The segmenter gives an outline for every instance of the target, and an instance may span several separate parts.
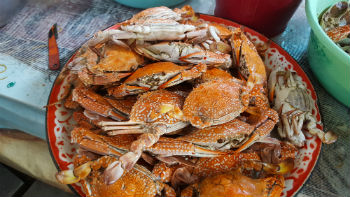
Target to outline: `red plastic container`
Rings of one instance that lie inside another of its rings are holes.
[[[292,16],[299,4],[300,4],[301,0],[216,0],[216,4],[215,15],[216,16],[232,20],[236,22],[249,27],[258,31],[266,36],[271,37],[279,34],[283,32],[286,27],[288,22]]]

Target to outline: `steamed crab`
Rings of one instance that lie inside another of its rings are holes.
[[[69,63],[68,67],[73,71],[77,72],[80,80],[86,85],[103,85],[119,81],[123,78],[129,76],[133,70],[144,63],[143,57],[139,55],[129,48],[115,44],[110,42],[106,42],[93,46],[84,45],[78,52],[72,62]]]
[[[246,175],[252,176],[258,174],[260,179],[254,181],[243,179],[269,191],[275,191],[268,183],[284,183],[279,175],[291,171],[297,150],[291,143],[284,143],[268,135],[278,121],[278,113],[269,106],[266,86],[267,82],[265,66],[254,45],[241,30],[214,23],[207,22],[197,18],[191,7],[171,10],[165,7],[152,8],[143,11],[112,29],[97,33],[81,50],[70,65],[71,69],[81,82],[79,86],[75,86],[71,93],[67,95],[65,106],[75,110],[73,116],[78,124],[71,133],[71,141],[79,146],[73,169],[62,171],[57,174],[57,179],[66,184],[81,182],[87,195],[93,196],[116,195],[133,195],[158,196],[164,193],[170,196],[179,195],[180,185],[197,184],[184,190],[183,194],[192,191],[206,194],[202,186],[210,188],[215,186],[201,179],[216,175],[222,181],[228,177],[235,178],[230,172],[234,169],[238,169]],[[238,192],[234,182],[228,182],[227,186]],[[149,184],[149,188],[145,188],[145,184]],[[244,180],[239,177],[238,182]],[[174,189],[178,191],[176,195]]]
[[[151,44],[147,43],[136,45],[135,49],[138,53],[147,57],[154,60],[163,61],[169,61],[177,63],[190,63],[194,64],[203,63],[208,65],[219,66],[223,68],[229,68],[232,64],[232,62],[229,54],[220,53],[220,52],[216,53],[202,48],[197,45],[194,45],[182,42],[160,42],[162,43]]]
[[[131,170],[125,173],[123,177],[114,183],[106,185],[100,170],[106,168],[109,164],[114,162],[116,158],[108,156],[103,156],[94,160],[84,155],[75,158],[75,169],[63,171],[56,177],[61,183],[68,184],[80,181],[87,196],[91,197],[118,196],[138,196],[153,197],[162,194],[162,190],[169,197],[176,196],[175,191],[167,185],[157,180],[153,174],[147,169],[141,165],[137,165]]]
[[[148,92],[142,95],[135,104],[131,112],[129,121],[123,122],[103,121],[99,124],[107,131],[109,135],[114,135],[136,133],[143,134],[131,144],[130,151],[119,158],[119,163],[116,163],[106,170],[114,171],[118,171],[120,175],[125,169],[130,170],[141,156],[142,152],[156,143],[162,135],[171,133],[179,130],[187,126],[187,122],[181,120],[182,116],[182,112],[181,109],[184,101],[183,97],[175,93],[164,90],[156,90],[158,91]],[[208,150],[204,155],[209,156],[216,156],[222,153]],[[120,177],[115,176],[108,181],[113,183],[115,181]],[[174,144],[177,141],[170,141]]]
[[[179,66],[171,62],[156,62],[158,63],[149,64],[144,67],[137,70],[129,77],[121,85],[116,87],[112,87],[108,89],[109,94],[115,97],[124,97],[122,96],[137,94],[145,92],[149,90],[163,89],[168,87],[173,86],[188,80],[199,77],[202,73],[206,71],[206,65],[201,63],[197,65],[193,66]]]
[[[317,122],[315,118],[312,114],[312,99],[309,95],[305,86],[299,78],[297,77],[295,72],[285,71],[281,69],[276,69],[270,74],[269,81],[270,98],[273,102],[273,108],[280,113],[281,120],[278,124],[278,132],[281,137],[287,139],[295,145],[301,147],[304,145],[306,139],[302,129],[306,129],[310,134],[318,136],[322,142],[327,144],[335,142],[337,140],[337,136],[333,132],[329,131],[326,133],[316,127]]]
[[[268,177],[261,179],[253,179],[245,176],[237,172],[231,172],[222,174],[211,177],[206,178],[199,183],[193,184],[184,189],[181,193],[181,197],[212,197],[210,196],[223,197],[238,196],[242,197],[247,196],[276,197],[280,196],[284,187],[284,177],[281,175],[276,175]]]

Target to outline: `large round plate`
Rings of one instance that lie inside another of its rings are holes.
[[[73,167],[72,159],[77,147],[70,143],[70,132],[74,124],[71,112],[63,107],[62,103],[59,101],[63,93],[67,90],[68,86],[67,78],[62,81],[57,79],[52,88],[48,103],[46,118],[46,122],[47,138],[54,162],[59,170],[65,170]],[[277,67],[281,67],[287,70],[295,71],[306,86],[313,100],[313,108],[312,113],[316,118],[318,122],[317,127],[323,130],[320,120],[320,115],[316,100],[317,100],[315,91],[309,79],[297,62],[285,51],[279,46],[262,35],[249,28],[240,25],[231,21],[207,15],[200,15],[201,19],[236,27],[241,27],[247,34],[253,42],[262,44],[268,42],[270,43],[268,48],[265,53],[265,63],[268,68],[272,69]],[[321,148],[322,142],[314,136],[306,135],[306,143],[304,147],[300,149],[299,153],[295,161],[295,167],[291,173],[286,177],[285,186],[282,196],[293,196],[299,191],[310,175],[317,161]],[[85,196],[81,188],[80,184],[72,184],[71,188],[82,196]],[[118,25],[114,25],[108,29],[114,29],[118,27]]]

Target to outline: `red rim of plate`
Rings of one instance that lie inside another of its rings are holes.
[[[66,170],[68,163],[63,161],[59,159],[58,149],[55,145],[56,141],[56,137],[53,130],[55,126],[54,119],[55,121],[55,110],[57,110],[56,105],[49,105],[58,102],[57,98],[62,84],[63,83],[56,84],[58,76],[53,84],[48,101],[46,113],[46,137],[49,148],[50,153],[53,160],[58,170]],[[317,98],[316,93],[309,79],[298,63],[284,50],[280,46],[274,42],[270,40],[270,46],[277,49],[279,53],[283,55],[286,59],[286,60],[292,64],[293,68],[306,84],[311,93],[312,98],[315,102],[317,112],[316,117],[317,121],[319,121],[321,117],[317,103]],[[311,174],[311,173],[317,162],[320,152],[322,144],[319,138],[317,138],[316,141],[317,146],[313,152],[310,163],[307,168],[304,172],[300,174],[298,179],[297,184],[293,185],[293,188],[287,192],[287,196],[294,196],[300,190]],[[224,19],[209,15],[200,14],[200,18],[204,20],[224,24],[230,26],[242,28],[244,32],[248,32],[252,35],[257,36],[261,41],[266,42],[269,40],[268,38],[250,28],[244,26],[229,20]],[[77,193],[81,196],[84,196],[84,193],[79,186],[72,184],[74,185],[68,185],[71,190],[75,193]],[[115,29],[119,27],[119,23],[108,28],[106,29]],[[74,55],[73,54],[65,66],[73,59]],[[318,129],[323,129],[322,125],[317,124]],[[296,179],[293,180],[296,182]]]

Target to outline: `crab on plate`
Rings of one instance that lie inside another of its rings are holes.
[[[315,121],[308,112],[307,100],[303,100],[302,106],[293,106],[289,101],[294,99],[292,92],[301,92],[294,83],[281,83],[279,76],[289,74],[272,71],[269,82],[264,62],[252,41],[240,28],[235,28],[199,19],[190,6],[179,9],[171,9],[164,7],[153,8],[142,11],[129,20],[121,23],[114,29],[109,29],[99,32],[80,49],[68,65],[71,86],[64,93],[64,106],[74,111],[73,116],[76,124],[70,134],[71,142],[78,146],[74,159],[74,167],[57,173],[56,178],[63,184],[82,183],[85,195],[92,196],[134,195],[151,196],[170,196],[217,195],[226,196],[230,194],[238,195],[242,193],[267,196],[279,196],[284,186],[284,175],[292,171],[298,151],[296,147],[302,145],[301,127],[303,120],[309,120],[307,127],[310,133],[318,135],[325,143],[333,143],[336,139],[332,133],[325,134],[315,127]],[[290,142],[283,141],[270,135],[276,124],[278,132]],[[294,112],[290,105],[304,111],[291,119],[285,115]],[[281,96],[282,90],[290,90],[288,96]],[[252,188],[239,188],[244,183],[250,184]],[[270,107],[269,95],[272,99],[273,108]],[[296,125],[295,118],[300,121]],[[232,173],[238,170],[240,174]]]

